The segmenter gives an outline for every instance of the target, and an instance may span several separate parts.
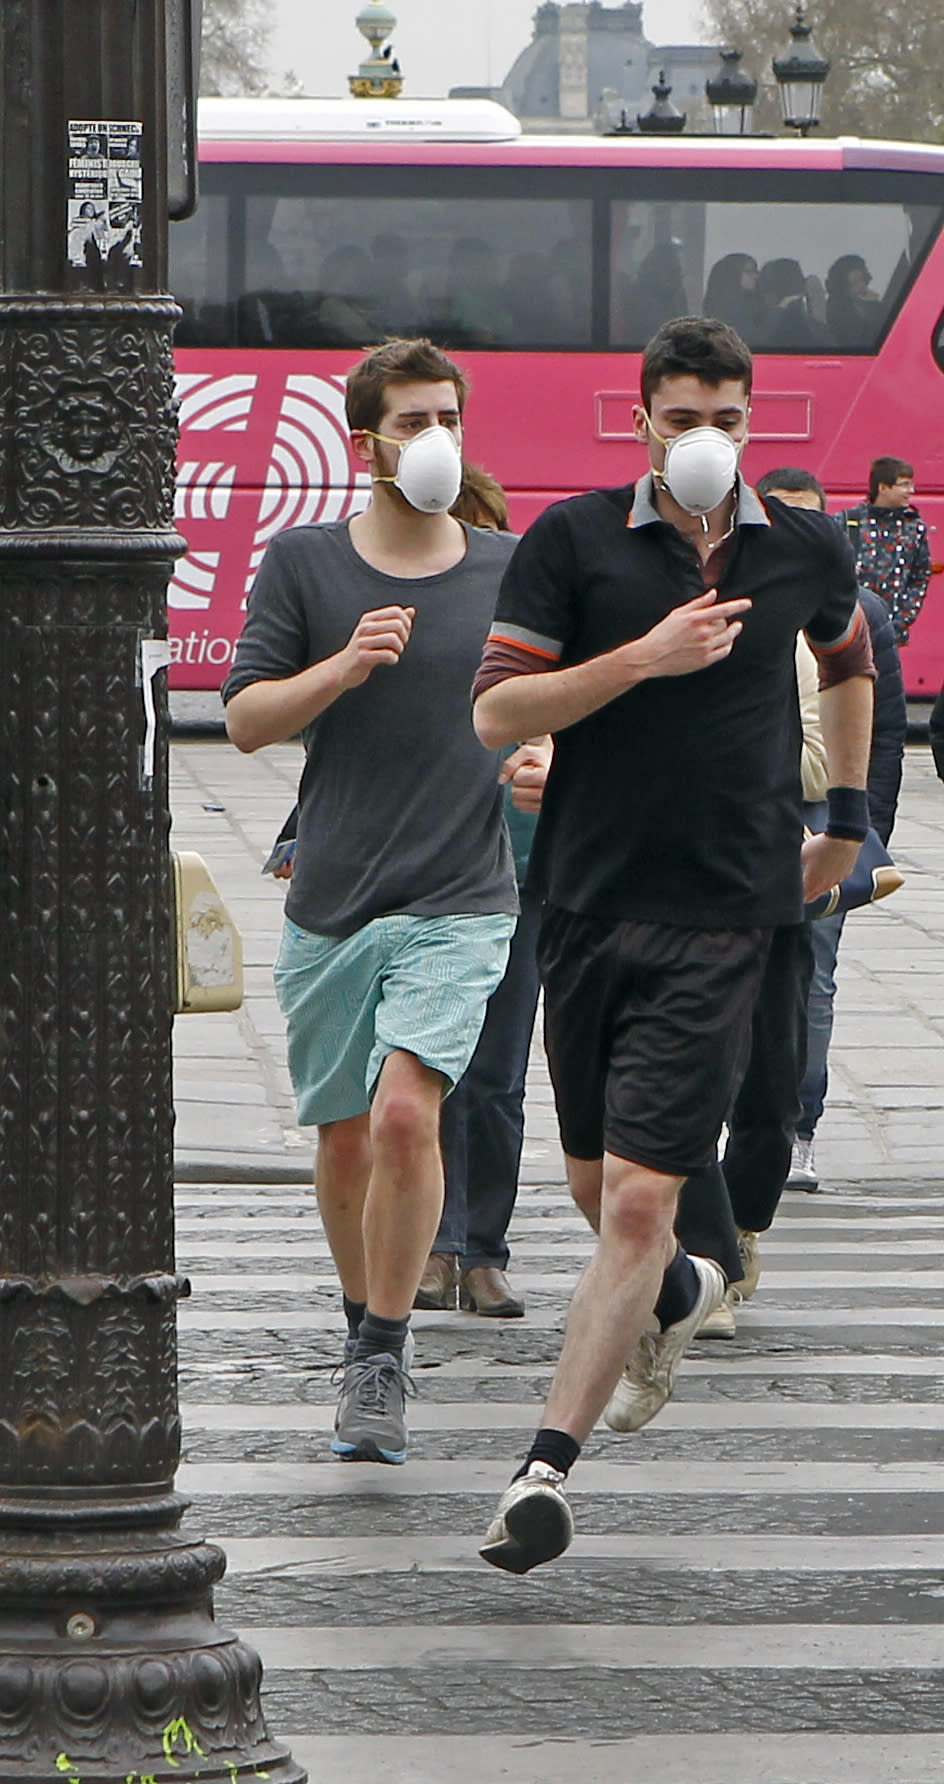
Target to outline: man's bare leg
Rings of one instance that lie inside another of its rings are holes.
[[[594,1232],[599,1234],[603,1179],[603,1157],[591,1160],[580,1159],[564,1154],[569,1188],[575,1204],[584,1215]]]
[[[407,1319],[440,1221],[443,1199],[443,1172],[438,1130],[444,1078],[406,1051],[395,1051],[387,1057],[380,1073],[370,1115],[370,1141],[373,1160],[364,1208],[363,1228],[366,1269],[366,1299],[371,1313],[386,1319]]]
[[[598,1247],[577,1284],[568,1317],[563,1347],[545,1410],[544,1427],[566,1432],[582,1445],[598,1420],[653,1311],[665,1270],[677,1248],[672,1226],[682,1177],[670,1177],[608,1153],[603,1160]],[[589,1171],[579,1184],[587,1199],[579,1202],[590,1219],[592,1207]]]
[[[363,1233],[364,1208],[371,1171],[371,1150],[368,1117],[367,1113],[320,1127],[318,1152],[315,1169],[315,1183],[322,1222],[342,1288],[349,1301],[363,1304],[367,1297]]]
[[[390,1053],[380,1072],[369,1117],[370,1172],[363,1204],[363,1257],[366,1306],[344,1379],[331,1447],[344,1460],[401,1463],[406,1460],[408,1440],[405,1410],[409,1362],[404,1363],[413,1300],[439,1223],[443,1198],[443,1174],[438,1134],[443,1077],[404,1050]]]
[[[562,1490],[567,1473],[608,1401],[656,1305],[666,1267],[675,1250],[672,1220],[681,1181],[607,1153],[601,1162],[568,1159],[568,1175],[574,1198],[593,1226],[599,1221],[599,1238],[595,1253],[577,1285],[568,1317],[563,1348],[544,1413],[543,1424],[522,1469],[501,1498],[480,1553],[490,1564],[519,1575],[563,1552],[573,1537],[573,1519]]]

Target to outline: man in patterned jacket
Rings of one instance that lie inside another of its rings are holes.
[[[927,528],[914,504],[914,468],[901,458],[883,457],[874,460],[870,468],[868,500],[835,516],[844,525],[854,551],[859,582],[883,599],[889,610],[897,645],[907,645],[911,628],[923,605],[931,572]]]

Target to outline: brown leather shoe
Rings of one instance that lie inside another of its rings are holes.
[[[462,1273],[459,1279],[459,1303],[461,1308],[490,1318],[523,1318],[525,1308],[523,1299],[515,1295],[504,1271],[494,1266],[476,1266]]]
[[[414,1308],[430,1310],[455,1310],[457,1303],[457,1259],[455,1254],[443,1254],[432,1252],[429,1256],[413,1302]]]

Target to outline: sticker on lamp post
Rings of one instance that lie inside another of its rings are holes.
[[[68,233],[68,257],[71,265],[84,268],[107,262],[113,254],[131,266],[141,266],[142,124],[134,121],[69,120]]]

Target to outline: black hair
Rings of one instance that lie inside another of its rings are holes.
[[[647,345],[643,354],[641,372],[641,393],[644,406],[649,410],[652,396],[665,378],[691,375],[714,388],[728,380],[740,381],[749,395],[752,381],[752,358],[750,350],[734,329],[720,320],[704,317],[687,316],[675,318],[663,324]]]
[[[826,497],[824,489],[818,478],[812,473],[800,467],[794,466],[785,466],[765,472],[757,481],[755,486],[758,496],[764,497],[773,491],[802,492],[809,491],[815,493],[819,499],[825,512],[826,506]]]

